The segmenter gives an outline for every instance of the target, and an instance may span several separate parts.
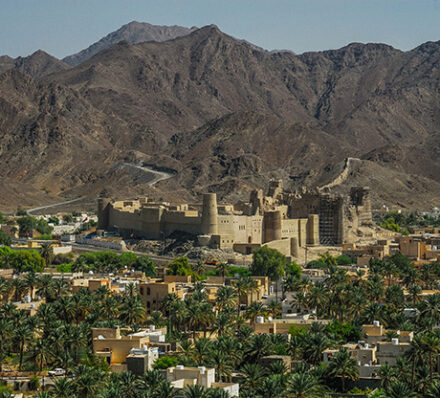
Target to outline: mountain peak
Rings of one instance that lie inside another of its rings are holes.
[[[63,61],[71,66],[75,66],[89,59],[99,52],[114,45],[124,40],[131,44],[135,44],[150,41],[161,42],[174,39],[178,37],[186,36],[195,30],[194,28],[190,28],[179,26],[166,26],[154,25],[144,22],[132,21],[122,26],[117,30],[108,34],[97,42],[88,47],[88,48],[70,56],[64,58]]]

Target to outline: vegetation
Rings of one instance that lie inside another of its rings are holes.
[[[122,269],[132,269],[144,272],[146,276],[152,277],[156,277],[156,264],[152,260],[145,256],[138,257],[131,253],[125,253],[118,255],[117,253],[110,251],[100,251],[98,252],[90,252],[82,254],[76,259],[71,267],[71,271],[75,272],[79,271],[86,272],[90,271],[104,273],[114,273]]]
[[[267,247],[267,246],[263,246],[257,249],[253,253],[253,261],[250,268],[252,275],[263,276],[267,276],[276,281],[280,279],[285,273],[286,268],[288,263],[286,257],[276,250]]]
[[[255,301],[244,307],[241,299],[258,290],[256,280],[245,274],[229,284],[219,287],[214,298],[209,297],[203,283],[197,280],[183,300],[170,293],[161,303],[160,309],[147,316],[146,309],[135,285],[128,285],[123,294],[114,294],[104,286],[93,292],[83,289],[73,294],[65,280],[38,275],[26,267],[27,257],[13,258],[17,253],[6,247],[0,247],[0,260],[2,267],[14,267],[21,277],[8,280],[0,278],[0,294],[5,302],[0,307],[0,371],[7,366],[23,371],[36,372],[61,367],[74,377],[58,378],[52,391],[41,391],[35,396],[70,397],[226,397],[223,391],[196,386],[188,387],[182,391],[174,389],[159,371],[175,365],[215,367],[217,381],[231,382],[233,373],[240,374],[241,396],[247,398],[280,397],[329,397],[331,393],[354,392],[371,398],[416,397],[439,397],[440,385],[437,363],[440,350],[440,294],[434,294],[423,299],[421,289],[438,289],[440,276],[440,263],[430,263],[418,268],[405,256],[396,254],[384,260],[372,260],[366,278],[360,273],[349,276],[344,268],[338,266],[339,260],[326,252],[318,261],[325,265],[325,280],[313,283],[302,277],[301,268],[294,263],[289,263],[277,254],[266,250],[257,254],[251,270],[260,274],[270,274],[274,280],[281,279],[282,292],[294,310],[301,308],[318,317],[333,320],[327,324],[316,322],[291,326],[289,335],[256,334],[252,331],[258,317],[280,317],[280,303],[274,300],[266,303]],[[155,363],[155,369],[138,378],[131,373],[111,374],[105,361],[91,355],[91,328],[119,326],[126,333],[151,324],[167,327],[167,340],[178,342],[178,351],[161,358]],[[383,365],[378,372],[382,383],[381,388],[373,392],[351,388],[359,376],[357,362],[343,344],[361,340],[361,325],[378,319],[389,331],[387,339],[395,337],[394,330],[413,331],[415,336],[407,353],[399,357],[395,366]],[[149,258],[103,251],[83,254],[73,262],[58,265],[58,270],[93,270],[99,272],[116,272],[121,269],[138,269],[147,274],[156,274],[156,265]],[[174,260],[170,265],[171,272],[175,275],[203,276],[205,272],[203,264],[190,264],[185,257]],[[33,316],[12,304],[34,293],[45,300]],[[269,355],[288,355],[296,362],[291,371],[281,363],[266,366],[263,358]],[[328,362],[322,362],[325,349],[337,349]],[[232,271],[230,266],[218,267],[216,273],[225,276]],[[416,308],[416,316],[405,316],[404,308]],[[43,253],[25,251],[45,262]],[[33,387],[42,389],[35,378]],[[260,267],[262,258],[269,263]]]
[[[0,228],[0,245],[9,246],[12,244],[12,241],[10,237],[6,235],[5,234]]]
[[[191,266],[189,262],[187,257],[179,257],[181,258],[176,258],[175,260],[168,264],[168,274],[170,275],[183,276],[191,276],[193,280],[199,280],[201,279],[200,275],[195,272]]]
[[[384,228],[397,232],[408,234],[408,227],[440,227],[440,216],[438,213],[437,215],[421,214],[413,212],[405,214],[394,211],[383,214],[375,214],[374,217],[376,223]]]
[[[38,219],[34,217],[26,215],[16,220],[19,226],[19,230],[20,234],[31,234],[34,229],[43,235],[49,235],[53,228],[42,218]]]
[[[39,272],[43,271],[45,265],[45,261],[42,257],[37,251],[33,250],[13,250],[8,247],[0,247],[0,268],[13,268],[17,272]]]

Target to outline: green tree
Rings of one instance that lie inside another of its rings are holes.
[[[156,360],[154,364],[154,369],[167,369],[167,368],[176,366],[178,363],[178,359],[175,357],[168,356],[164,356]]]
[[[45,263],[47,266],[51,264],[54,255],[53,250],[53,248],[51,243],[42,243],[39,252],[41,256],[45,261]]]
[[[149,258],[145,256],[139,256],[141,257],[137,257],[133,264],[134,269],[137,270],[144,272],[145,276],[153,278],[157,276],[157,265]]]
[[[38,252],[34,250],[18,250],[11,253],[9,260],[9,266],[18,272],[43,272],[45,264],[44,260]]]
[[[285,274],[285,270],[288,264],[287,260],[285,256],[275,249],[272,249],[266,246],[262,246],[261,248],[256,249],[253,253],[253,261],[250,268],[252,275],[261,276],[269,276],[273,280],[277,281]]]
[[[346,391],[345,387],[346,383],[346,380],[355,380],[359,378],[359,372],[356,361],[346,349],[342,347],[342,349],[332,356],[330,361],[329,368],[329,373],[331,376],[340,378],[341,382],[342,392]]]
[[[323,398],[327,396],[325,389],[313,375],[305,373],[294,373],[289,379],[287,385],[286,397],[297,398]]]
[[[168,274],[171,275],[190,276],[196,280],[200,280],[200,276],[194,273],[189,262],[187,257],[179,257],[181,258],[176,258],[174,261],[169,264],[168,265]]]
[[[12,244],[12,239],[8,236],[0,229],[0,245],[9,246]]]

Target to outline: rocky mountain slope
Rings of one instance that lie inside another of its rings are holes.
[[[34,80],[14,70],[0,76],[0,133],[5,140],[0,156],[5,167],[0,177],[41,189],[45,186],[52,196],[94,195],[104,188],[109,195],[125,197],[141,192],[177,200],[192,198],[202,191],[217,191],[224,199],[236,199],[247,195],[251,188],[267,186],[269,178],[282,178],[289,189],[298,189],[301,185],[320,186],[332,181],[344,167],[344,158],[351,157],[358,159],[348,174],[346,185],[371,185],[376,205],[395,203],[401,206],[426,208],[435,204],[440,194],[440,43],[426,43],[406,53],[382,44],[351,44],[338,50],[296,55],[289,52],[267,52],[224,34],[215,26],[208,26],[181,37],[164,42],[117,43],[78,65]],[[177,175],[150,188],[141,177],[117,166],[126,161],[174,169]],[[27,160],[31,167],[24,172],[15,173]],[[13,191],[4,197],[22,197],[23,193]],[[10,63],[9,59],[0,59],[0,65]]]
[[[15,69],[21,72],[36,78],[40,78],[49,74],[66,70],[70,68],[68,65],[54,57],[41,50],[39,50],[26,57],[19,57],[15,59],[7,56],[0,56],[0,74],[11,69]]]
[[[197,28],[188,28],[180,26],[165,26],[155,25],[133,21],[123,26],[119,29],[109,34],[87,48],[75,54],[66,57],[62,60],[71,66],[75,66],[89,59],[96,54],[101,51],[121,41],[126,41],[133,44],[150,41],[161,42],[187,35]]]

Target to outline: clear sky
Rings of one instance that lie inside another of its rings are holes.
[[[440,40],[440,0],[0,0],[0,55],[5,54],[15,57],[28,55],[38,49],[42,49],[60,58],[83,49],[120,26],[134,20],[164,25],[202,26],[215,23],[223,31],[235,37],[245,39],[267,49],[288,49],[298,53],[342,47],[351,42],[382,42],[404,50],[410,49],[424,42]]]

